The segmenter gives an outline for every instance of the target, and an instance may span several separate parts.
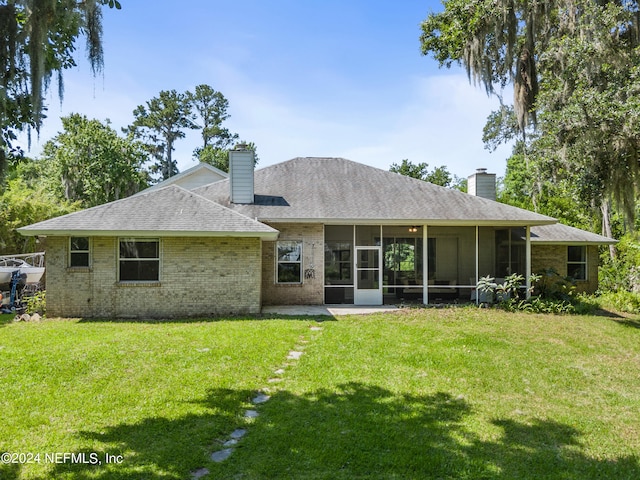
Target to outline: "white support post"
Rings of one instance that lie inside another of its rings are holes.
[[[530,288],[531,290],[531,247],[530,230],[530,226],[526,226],[526,273],[525,271],[526,278],[525,282],[526,288],[526,298],[529,299],[531,295]]]
[[[428,304],[428,278],[429,272],[428,249],[428,228],[426,224],[423,227],[423,276],[423,302],[425,305]]]
[[[476,256],[475,263],[475,281],[476,305],[480,304],[479,303],[479,293],[477,290],[477,286],[479,278],[479,227],[480,226],[476,225],[475,230],[475,237],[476,235],[475,241],[476,253],[475,251]]]

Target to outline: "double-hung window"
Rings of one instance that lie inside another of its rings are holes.
[[[583,281],[587,280],[587,246],[568,246],[567,257],[567,275],[575,280]]]
[[[69,267],[89,267],[90,251],[90,243],[88,237],[70,237],[69,260]]]
[[[302,283],[302,241],[278,241],[276,248],[276,256],[277,260],[276,271],[276,282],[280,284],[297,284]]]
[[[120,239],[119,244],[119,282],[155,282],[159,281],[160,261],[160,241],[157,239]]]

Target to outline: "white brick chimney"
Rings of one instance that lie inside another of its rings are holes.
[[[230,203],[243,204],[250,204],[254,203],[254,152],[247,148],[247,144],[238,144],[234,149],[229,152]]]
[[[491,174],[487,173],[486,168],[478,168],[475,173],[468,177],[468,193],[472,195],[477,196],[495,201],[496,199],[496,174]]]

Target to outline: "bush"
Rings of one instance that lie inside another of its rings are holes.
[[[576,312],[578,304],[581,312],[592,308],[577,301],[574,295],[575,286],[569,278],[563,278],[554,269],[550,269],[530,277],[530,293],[536,292],[538,296],[533,296],[529,299],[523,298],[525,294],[523,287],[524,277],[518,274],[509,275],[502,284],[496,284],[493,277],[488,276],[480,278],[476,287],[485,299],[485,303],[492,303],[497,300],[496,307],[509,311],[524,311],[534,313],[568,314]]]
[[[617,292],[609,292],[601,294],[598,298],[601,307],[627,313],[640,314],[640,294],[622,290]]]
[[[608,251],[601,256],[601,266],[599,270],[599,286],[600,292],[633,292],[640,295],[640,240],[637,233],[624,235],[616,246],[617,254],[615,259],[611,260]]]
[[[541,298],[548,300],[553,300],[567,302],[571,303],[575,297],[575,285],[572,279],[568,277],[561,277],[555,269],[549,268],[536,275],[535,282],[531,282],[534,286],[534,293]]]
[[[26,306],[25,313],[32,315],[36,313],[43,316],[46,310],[46,291],[40,291],[35,293],[24,298],[24,302]]]

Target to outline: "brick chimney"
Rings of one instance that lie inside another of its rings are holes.
[[[477,196],[495,201],[496,199],[496,174],[491,174],[487,173],[486,168],[478,168],[475,173],[468,177],[468,193],[472,195]]]
[[[254,203],[254,152],[248,148],[246,144],[237,144],[234,149],[229,152],[230,203],[243,204],[250,204]]]

